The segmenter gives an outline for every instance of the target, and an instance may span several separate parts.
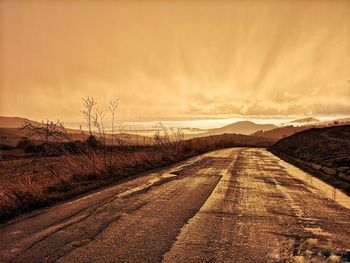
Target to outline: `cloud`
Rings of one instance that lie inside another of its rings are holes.
[[[0,115],[16,115],[39,119],[50,118],[71,121],[81,119],[81,96],[94,96],[101,106],[113,98],[120,98],[119,119],[124,120],[159,120],[172,119],[225,118],[236,116],[276,116],[302,115],[306,113],[323,114],[350,114],[350,86],[349,82],[350,54],[350,1],[344,1],[204,1],[172,1],[168,2],[152,1],[104,1],[74,2],[50,1],[15,1],[0,2],[0,36],[2,40],[0,48]]]

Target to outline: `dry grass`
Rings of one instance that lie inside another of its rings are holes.
[[[60,121],[54,122],[48,121],[40,123],[34,123],[27,120],[21,129],[27,132],[36,143],[26,141],[26,149],[30,148],[33,155],[29,158],[25,156],[21,159],[13,160],[4,160],[0,153],[0,220],[8,219],[22,213],[39,207],[43,207],[102,186],[108,185],[138,173],[170,164],[198,154],[225,147],[244,146],[268,146],[272,143],[263,138],[242,135],[228,134],[198,138],[184,141],[181,129],[167,128],[160,123],[154,138],[149,138],[142,143],[137,140],[133,140],[121,129],[117,132],[115,116],[118,105],[118,100],[111,101],[108,108],[111,119],[111,133],[106,133],[105,113],[95,108],[96,103],[92,97],[83,98],[83,111],[89,134],[83,141],[77,142]]]
[[[0,219],[4,220],[29,210],[48,205],[97,188],[116,182],[121,179],[134,175],[140,172],[164,166],[189,157],[220,148],[238,146],[267,146],[269,142],[264,142],[256,138],[242,135],[222,135],[175,142],[163,141],[153,146],[142,146],[121,151],[90,150],[83,154],[74,154],[66,153],[59,157],[36,157],[28,159],[10,160],[3,162],[0,174]]]

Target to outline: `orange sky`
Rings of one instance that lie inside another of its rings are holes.
[[[335,115],[339,114],[350,115],[350,39],[350,1],[153,1],[22,1],[10,0],[0,2],[0,116],[23,116],[38,120],[47,118],[68,121],[81,120],[81,96],[94,96],[100,107],[111,98],[120,98],[119,119],[132,121],[212,118],[227,118],[239,116],[279,116],[321,114]]]

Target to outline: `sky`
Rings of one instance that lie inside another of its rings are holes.
[[[25,117],[37,120],[48,119],[58,119],[72,123],[82,120],[82,97],[93,96],[98,103],[97,108],[105,111],[108,100],[119,99],[118,120],[125,121],[192,120],[246,118],[288,118],[296,116],[350,116],[350,1],[313,1],[268,1],[166,1],[85,1],[79,0],[65,1],[0,0],[0,115]]]

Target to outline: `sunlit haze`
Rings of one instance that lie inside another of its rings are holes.
[[[279,123],[297,116],[320,116],[324,118],[350,115],[350,1],[24,1],[0,1],[0,115],[26,117],[37,120],[47,119],[59,119],[72,125],[81,121],[81,97],[93,96],[101,109],[111,99],[119,97],[118,120],[126,122],[192,121],[188,126],[201,128],[216,127],[234,120],[251,119],[257,122],[272,122]]]

